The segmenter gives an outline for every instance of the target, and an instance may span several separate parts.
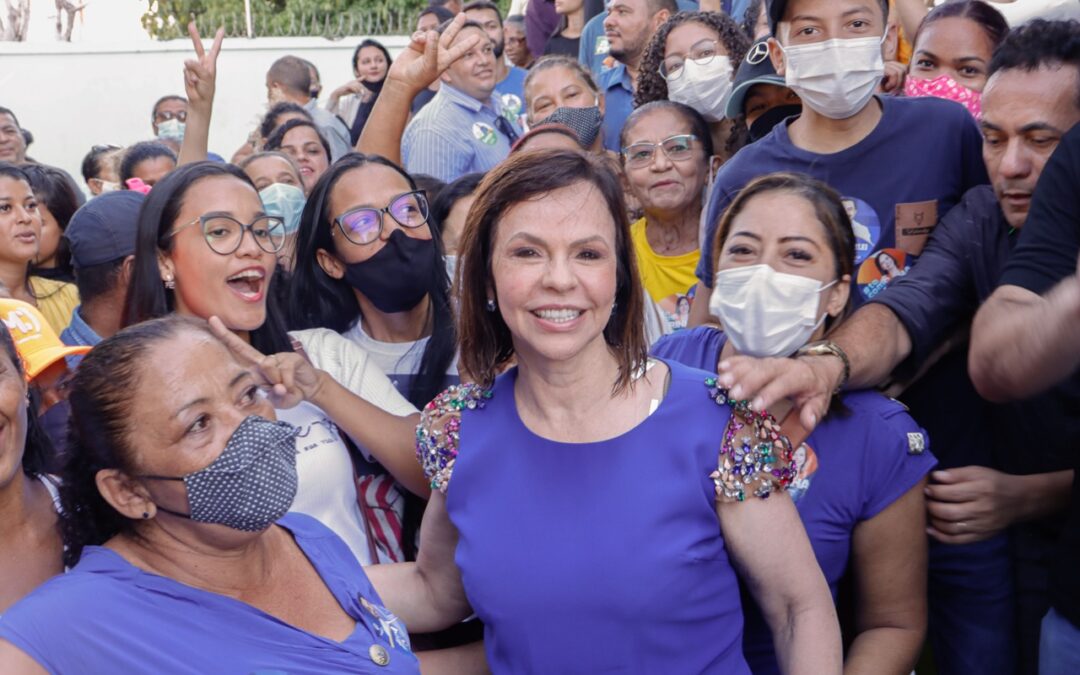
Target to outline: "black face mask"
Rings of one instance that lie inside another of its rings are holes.
[[[775,107],[767,111],[752,123],[749,128],[750,139],[755,142],[760,139],[769,134],[776,125],[785,119],[792,116],[801,114],[802,106],[793,104]]]
[[[434,242],[430,239],[419,239],[408,236],[401,229],[395,229],[382,249],[366,261],[348,264],[345,273],[345,280],[374,304],[376,308],[385,313],[399,313],[416,307],[428,292],[435,275],[432,267],[435,263]]]

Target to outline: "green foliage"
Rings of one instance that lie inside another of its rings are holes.
[[[409,34],[418,14],[428,0],[251,0],[254,36],[317,36],[336,38],[353,35]],[[193,17],[202,35],[210,35],[220,26],[225,26],[227,37],[246,37],[244,0],[147,0],[147,9],[142,18],[142,25],[152,37],[159,39],[183,38],[186,34],[186,25]]]

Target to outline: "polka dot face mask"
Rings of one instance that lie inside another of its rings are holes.
[[[292,504],[298,489],[295,441],[299,429],[285,422],[273,422],[257,416],[249,416],[243,421],[230,438],[220,456],[206,467],[181,477],[145,475],[141,478],[183,481],[186,488],[190,514],[184,514],[159,506],[159,510],[197,522],[223,525],[238,530],[252,532],[263,531],[286,514]]]

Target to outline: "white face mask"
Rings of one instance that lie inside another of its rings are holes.
[[[733,87],[733,67],[729,57],[717,55],[706,65],[701,65],[690,59],[685,60],[678,78],[667,81],[669,100],[687,105],[701,114],[707,121],[714,122],[724,119],[724,112]]]
[[[788,357],[804,345],[825,319],[827,312],[817,317],[820,293],[834,285],[836,281],[823,286],[820,282],[806,277],[776,272],[768,265],[761,264],[724,270],[717,273],[709,307],[712,314],[720,319],[725,333],[740,354],[757,357]]]
[[[166,140],[172,140],[178,143],[182,142],[184,138],[186,124],[174,118],[163,122],[158,125],[158,131],[157,135],[159,139]]]
[[[852,39],[836,39],[810,44],[784,47],[787,86],[800,96],[804,104],[823,116],[835,119],[846,119],[861,111],[873,95],[884,74],[884,65],[881,48],[885,36]]]

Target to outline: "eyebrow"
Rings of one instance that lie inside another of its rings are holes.
[[[520,232],[512,235],[509,241],[517,239],[522,239],[530,243],[541,246],[546,246],[545,240],[527,233]],[[607,243],[605,239],[599,235],[592,236],[576,240],[571,243],[571,247],[576,247],[595,242]]]
[[[962,63],[971,62],[986,63],[986,60],[977,56],[965,56],[953,60],[954,63]],[[942,58],[926,49],[920,49],[915,52],[916,55],[922,54],[936,60],[940,60]]]
[[[202,404],[207,403],[211,400],[206,397],[201,397],[191,401],[177,409],[172,416],[173,419],[177,418],[181,413],[190,408]],[[237,385],[242,379],[253,376],[250,371],[244,370],[237,374],[228,384],[228,388],[231,389]]]
[[[781,237],[778,241],[781,243],[788,243],[796,241],[801,241],[809,243],[817,248],[821,248],[819,243],[811,238],[799,235]],[[731,234],[730,237],[743,236],[759,241],[763,241],[763,238],[757,234],[745,231],[739,231]]]
[[[1018,131],[1021,133],[1028,133],[1034,131],[1047,131],[1058,134],[1062,134],[1065,132],[1051,124],[1044,122],[1033,122],[1021,127]],[[1002,132],[1003,128],[985,120],[980,121],[980,125],[984,131]]]

